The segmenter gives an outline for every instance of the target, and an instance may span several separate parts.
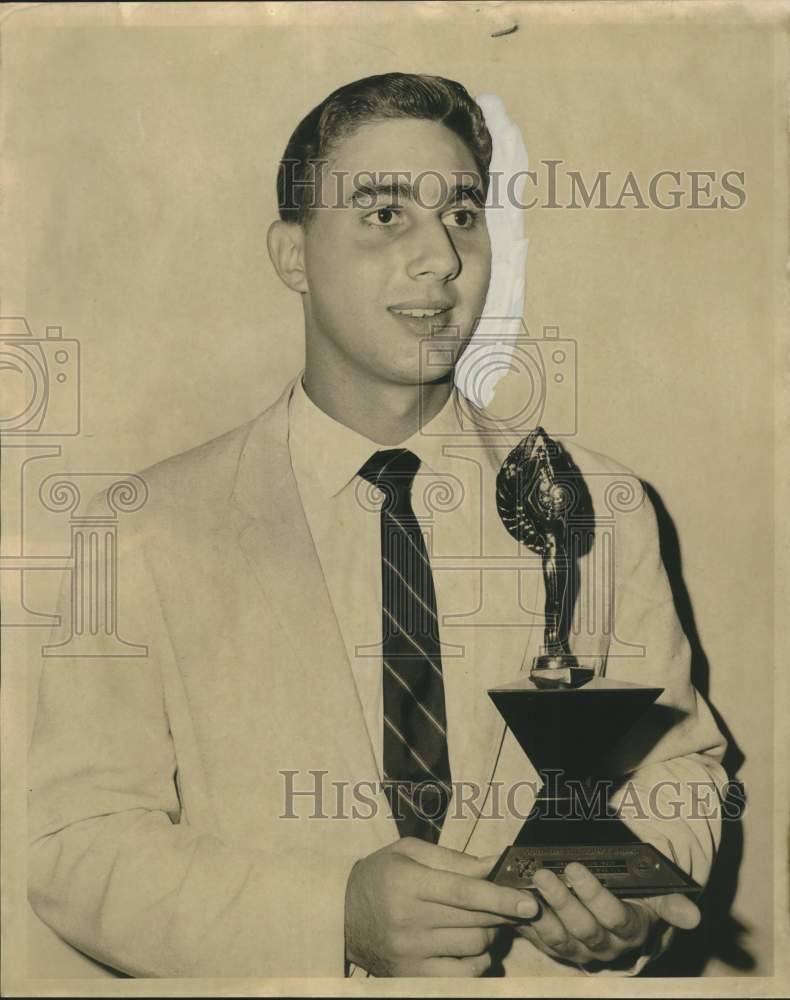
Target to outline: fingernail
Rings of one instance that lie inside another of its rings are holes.
[[[536,901],[530,895],[517,904],[517,915],[527,918],[533,918],[537,913],[538,908]]]

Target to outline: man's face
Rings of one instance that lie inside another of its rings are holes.
[[[368,124],[338,144],[325,169],[324,202],[332,207],[314,210],[305,228],[304,263],[307,288],[305,303],[308,356],[344,371],[357,370],[383,381],[404,384],[434,381],[451,370],[482,311],[490,277],[490,247],[479,185],[471,182],[478,176],[471,152],[453,132],[436,122],[402,119]],[[452,350],[439,352],[446,360],[421,364],[421,343],[438,333],[444,341],[452,335]]]

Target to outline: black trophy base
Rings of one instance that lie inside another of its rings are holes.
[[[625,825],[615,818],[581,822],[566,821],[554,823],[543,820],[526,824],[516,843],[505,850],[487,878],[497,884],[523,890],[535,890],[534,875],[539,869],[547,869],[557,875],[566,885],[570,885],[564,869],[572,862],[582,863],[613,895],[622,898],[636,898],[678,893],[694,897],[701,893],[701,886],[655,848],[638,840]],[[567,842],[571,830],[576,842]]]
[[[490,696],[514,736],[542,778],[543,786],[531,816],[524,824],[514,845],[506,849],[489,876],[489,881],[526,890],[534,888],[533,876],[538,869],[547,868],[563,879],[565,866],[576,860],[585,866],[614,894],[620,897],[646,897],[676,892],[696,896],[702,888],[654,847],[643,843],[609,810],[608,801],[598,802],[593,776],[607,774],[606,755],[624,734],[648,711],[663,690],[589,674],[594,672],[579,666],[576,658],[568,654],[546,654],[536,659],[530,676],[488,691]]]

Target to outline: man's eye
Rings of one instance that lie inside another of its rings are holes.
[[[381,228],[386,227],[390,228],[398,222],[398,214],[395,209],[388,207],[382,207],[372,212],[364,217],[365,222],[374,227]]]
[[[445,224],[455,228],[470,229],[476,225],[477,221],[477,213],[467,209],[454,209],[444,215],[443,220]]]

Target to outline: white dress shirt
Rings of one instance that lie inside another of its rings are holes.
[[[473,500],[480,487],[480,466],[451,455],[448,441],[459,436],[454,389],[444,407],[429,423],[398,445],[383,446],[331,418],[311,401],[298,378],[289,406],[289,445],[293,469],[306,516],[351,665],[376,761],[381,774],[383,749],[382,628],[382,602],[380,512],[383,494],[357,474],[372,453],[391,447],[408,448],[422,460],[412,488],[412,503],[432,562],[442,655],[447,722],[448,752],[452,777],[458,777],[456,765],[464,742],[464,727],[459,720],[470,720],[469,684],[463,682],[475,661],[476,629],[458,626],[452,617],[473,612],[479,605],[480,575],[463,556],[473,553],[474,540],[479,536],[479,506]]]

